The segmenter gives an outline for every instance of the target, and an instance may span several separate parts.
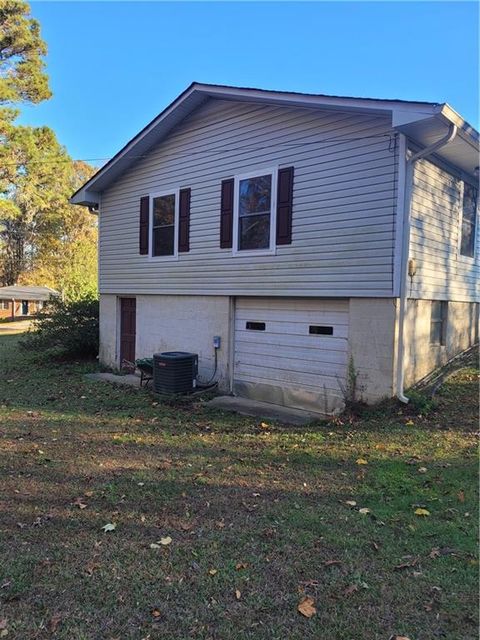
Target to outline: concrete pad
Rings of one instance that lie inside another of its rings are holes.
[[[263,402],[235,396],[218,396],[207,403],[207,406],[217,409],[236,412],[245,415],[272,420],[282,423],[300,426],[308,424],[316,420],[327,419],[325,415]]]
[[[85,374],[85,378],[95,381],[101,381],[108,382],[121,385],[125,385],[140,388],[140,377],[136,375],[131,374],[123,375],[117,375],[110,373],[91,373],[89,374]]]

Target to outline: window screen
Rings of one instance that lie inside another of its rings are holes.
[[[477,208],[478,194],[477,189],[468,183],[464,183],[464,189],[462,213],[461,240],[460,254],[469,257],[473,257],[475,250],[475,241],[477,214]]]
[[[152,256],[166,256],[175,254],[175,194],[170,194],[153,198],[153,247]]]
[[[272,175],[268,174],[240,180],[239,184],[238,219],[238,250],[244,250],[265,249],[270,247],[270,236],[272,192]]]

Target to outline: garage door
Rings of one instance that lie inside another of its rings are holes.
[[[234,391],[239,395],[283,405],[329,413],[341,407],[346,380],[348,352],[348,300],[314,299],[238,298],[236,302],[235,325]]]

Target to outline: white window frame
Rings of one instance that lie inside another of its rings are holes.
[[[156,192],[149,193],[149,259],[152,261],[165,261],[178,260],[178,241],[179,219],[179,196],[180,188],[176,187]],[[170,255],[160,256],[156,256],[152,253],[154,248],[153,241],[153,224],[154,220],[153,211],[153,200],[159,197],[166,196],[169,195],[175,195],[174,226],[174,253]]]
[[[458,225],[458,231],[457,254],[459,260],[469,263],[474,262],[477,256],[477,241],[480,223],[479,216],[479,204],[480,192],[479,187],[467,181],[461,180]],[[463,218],[463,212],[464,192],[465,184],[466,182],[477,190],[477,204],[475,228],[473,254],[472,256],[468,256],[461,253]]]
[[[9,310],[9,300],[3,299],[5,300],[0,300],[1,306],[0,308],[3,310]]]
[[[269,167],[267,168],[261,168],[242,174],[234,175],[234,195],[233,218],[233,231],[232,256],[244,256],[249,257],[263,255],[276,255],[276,237],[277,193],[277,185],[278,167]],[[268,248],[243,250],[238,248],[239,236],[239,184],[241,180],[262,176],[271,174],[271,200],[270,223],[270,242]]]

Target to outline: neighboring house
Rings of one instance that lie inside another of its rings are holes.
[[[100,360],[116,368],[123,362],[169,350],[198,352],[201,377],[208,380],[214,372],[214,336],[221,336],[216,375],[221,390],[288,406],[331,412],[341,408],[347,390],[356,377],[357,394],[369,403],[394,394],[405,400],[404,389],[478,339],[479,261],[477,211],[479,134],[446,104],[324,96],[193,84],[73,195],[71,201],[99,211]]]
[[[60,295],[58,292],[48,287],[38,286],[23,286],[13,285],[15,286],[0,287],[0,319],[9,318],[13,320],[18,317],[35,315],[42,309],[45,303],[49,301],[51,297],[55,297]]]

